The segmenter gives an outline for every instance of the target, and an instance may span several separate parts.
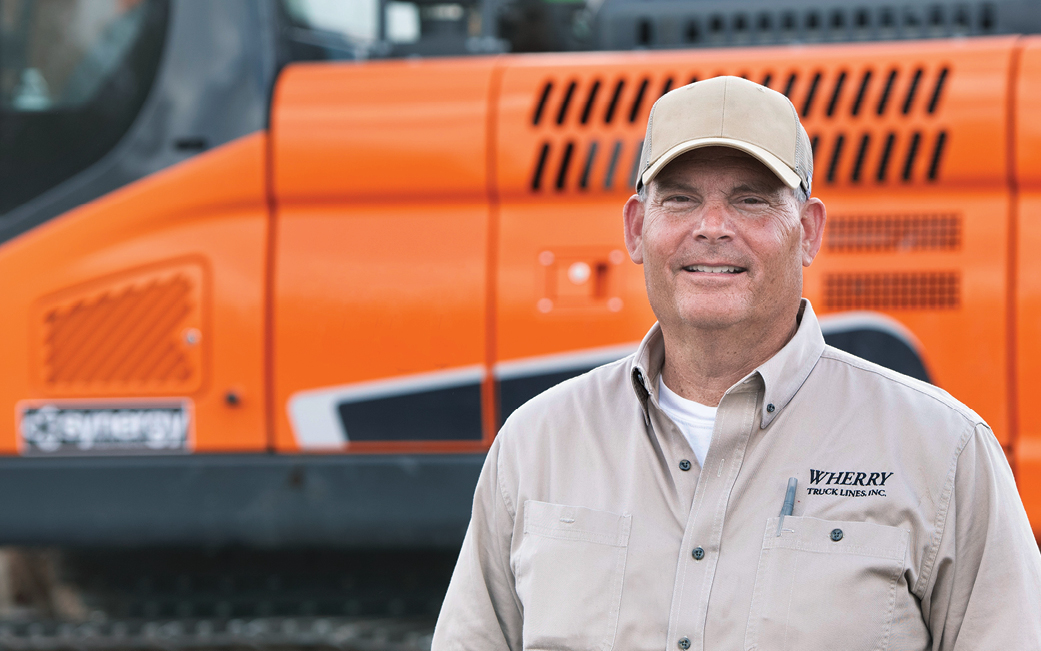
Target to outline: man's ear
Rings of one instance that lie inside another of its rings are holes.
[[[638,196],[634,194],[628,200],[624,206],[623,211],[625,244],[632,261],[637,264],[642,264],[643,260],[642,249],[642,235],[645,211],[644,206]]]
[[[812,197],[803,204],[800,212],[801,232],[802,263],[805,268],[810,266],[820,250],[826,221],[826,207],[818,198]]]

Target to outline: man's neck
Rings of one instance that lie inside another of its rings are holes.
[[[766,332],[745,327],[739,332],[729,329],[707,331],[686,329],[679,332],[672,332],[663,327],[665,351],[662,379],[669,389],[683,397],[705,405],[717,406],[728,389],[782,349],[796,332],[798,325],[793,319],[789,328],[779,327]]]

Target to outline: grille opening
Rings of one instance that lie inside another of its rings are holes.
[[[906,115],[910,112],[916,93],[920,81],[923,74],[922,68],[917,68],[909,86],[902,109],[903,114]]]
[[[556,125],[562,125],[566,119],[568,110],[577,85],[576,81],[571,81],[566,91],[558,111],[556,118]]]
[[[625,86],[625,79],[619,79],[616,84],[615,89],[606,111],[605,116],[605,123],[609,125],[612,121],[621,95]]]
[[[986,3],[981,6],[980,10],[979,25],[981,30],[985,32],[989,32],[993,30],[996,24],[995,14],[996,10],[994,4]]]
[[[835,141],[827,173],[827,182],[831,183],[834,182],[838,166],[840,161],[845,139],[844,134],[839,134]]]
[[[771,73],[767,73],[764,77],[761,83],[762,86],[769,88],[772,80],[772,75]]]
[[[939,169],[946,141],[947,135],[946,131],[942,131],[938,134],[931,159],[930,166],[928,172],[928,181],[934,181],[937,179]]]
[[[598,142],[594,140],[590,144],[588,150],[585,164],[580,178],[579,185],[580,189],[584,190],[588,189],[589,179],[592,168],[594,163],[598,148]]]
[[[890,28],[894,26],[895,20],[893,10],[887,7],[883,7],[880,11],[880,25],[885,28]]]
[[[769,13],[760,13],[758,17],[757,26],[758,24],[758,30],[762,32],[769,32],[772,28],[772,19]]]
[[[956,214],[886,214],[882,215],[856,215],[829,217],[825,239],[825,246],[830,253],[879,253],[921,251],[955,251],[960,249],[962,244],[962,219]]]
[[[902,173],[902,180],[906,182],[911,180],[914,163],[916,158],[921,138],[921,132],[914,132],[911,139],[906,156]]]
[[[884,310],[917,309],[957,309],[960,304],[960,278],[957,272],[912,272],[908,273],[869,273],[829,274],[824,278],[825,292],[824,302],[827,309],[836,310],[865,309]]]
[[[649,79],[645,77],[642,81],[638,89],[632,104],[629,116],[629,122],[634,123],[639,116],[646,91],[649,83]]]
[[[589,91],[580,119],[581,124],[587,124],[593,107],[601,85],[600,80],[595,80]]]
[[[672,88],[674,81],[673,77],[669,76],[665,81],[663,85],[659,96],[662,96],[669,92]]]
[[[796,18],[794,12],[785,12],[782,17],[781,23],[784,30],[789,31],[794,31],[796,23]]]
[[[792,72],[789,76],[783,94],[790,99],[795,84],[797,80],[797,72]]]
[[[836,81],[834,89],[826,111],[827,117],[832,117],[833,115],[842,91],[847,75],[846,71],[842,71]]]
[[[561,160],[556,180],[555,186],[558,191],[563,190],[565,186],[567,175],[571,160],[574,148],[574,142],[568,142],[564,150]]]
[[[949,68],[944,67],[939,74],[931,97],[926,111],[931,115],[935,112],[943,91],[947,77],[949,73]]]
[[[886,106],[898,73],[894,68],[889,74],[881,96],[876,109],[876,114],[880,116],[885,112]]]
[[[895,141],[895,134],[891,132],[887,135],[879,161],[876,176],[877,182],[884,182],[887,176],[889,160]]]
[[[855,117],[859,114],[860,109],[872,76],[872,70],[866,70],[863,75],[857,94],[851,109],[851,115]]]
[[[804,102],[801,113],[803,118],[809,117],[808,116],[815,98],[817,89],[822,75],[818,71],[815,75],[812,80],[805,99]]]
[[[944,13],[942,5],[935,5],[930,9],[929,16],[929,21],[932,26],[939,27],[944,24]]]
[[[744,14],[739,14],[735,16],[733,26],[735,32],[742,33],[746,31],[748,27],[748,23],[747,18]]]
[[[553,81],[546,81],[532,117],[532,124],[536,126],[540,123],[543,112],[553,87]]]
[[[717,35],[721,34],[724,30],[724,20],[722,16],[718,14],[711,16],[709,23],[709,30],[713,35]]]
[[[918,14],[911,8],[905,8],[903,20],[903,24],[908,27],[917,28],[920,22]]]
[[[653,38],[653,27],[651,21],[645,18],[638,21],[636,27],[636,44],[643,46],[651,45]]]
[[[639,140],[636,144],[629,182],[629,188],[635,188],[636,183],[640,170],[640,164],[643,145],[643,140]]]
[[[854,163],[853,169],[851,175],[851,180],[855,183],[860,182],[863,163],[870,144],[870,134],[864,133],[862,137]]]
[[[954,24],[963,29],[968,28],[970,24],[969,12],[965,6],[959,6],[955,8]]]
[[[831,17],[831,27],[834,29],[840,29],[844,27],[845,19],[845,14],[840,10],[837,9],[832,12]]]
[[[604,181],[604,188],[608,190],[612,189],[614,184],[614,178],[617,167],[617,164],[621,153],[623,145],[622,141],[618,140],[615,143],[612,149],[607,168]]]
[[[820,18],[818,13],[814,11],[809,11],[811,12],[807,12],[805,19],[805,24],[807,29],[813,31],[818,29],[820,25]]]
[[[531,185],[532,192],[540,190],[543,172],[550,149],[550,143],[544,143],[541,148],[536,163],[532,178]]]
[[[854,19],[856,27],[863,29],[870,26],[870,14],[868,10],[863,8],[860,8],[856,10]]]
[[[698,21],[694,20],[689,20],[686,26],[685,37],[687,42],[692,43],[697,43],[700,39],[700,29]]]

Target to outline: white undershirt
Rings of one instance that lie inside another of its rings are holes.
[[[705,458],[711,441],[717,409],[682,397],[670,390],[659,375],[659,403],[663,411],[674,421],[689,443],[697,459],[699,466],[703,467]]]

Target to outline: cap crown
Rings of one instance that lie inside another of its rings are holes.
[[[661,97],[652,108],[643,147],[637,189],[656,175],[668,162],[686,151],[704,146],[732,146],[756,156],[790,185],[791,174],[777,167],[782,165],[798,177],[798,183],[810,194],[813,162],[809,139],[793,105],[783,94],[739,77],[723,76],[700,81],[674,90]]]

